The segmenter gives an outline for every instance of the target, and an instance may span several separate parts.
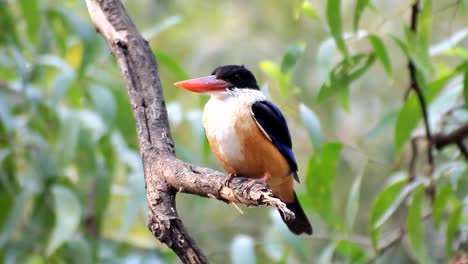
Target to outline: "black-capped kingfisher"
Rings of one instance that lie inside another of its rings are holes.
[[[286,120],[279,108],[269,101],[259,89],[257,82],[253,74],[245,66],[231,65],[224,65],[216,68],[209,76],[187,80],[175,83],[179,87],[194,92],[211,94],[211,97],[204,107],[203,120],[203,125],[208,142],[215,156],[230,176],[242,176],[265,181],[275,196],[281,199],[295,215],[295,220],[286,220],[280,211],[282,219],[293,233],[298,235],[303,233],[312,234],[312,228],[298,200],[294,190],[294,178],[299,182],[297,174],[298,168],[292,148],[292,141]]]

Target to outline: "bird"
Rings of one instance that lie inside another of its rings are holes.
[[[297,235],[305,233],[311,235],[313,231],[310,223],[300,203],[294,190],[294,179],[299,183],[298,172],[298,166],[292,148],[292,141],[286,119],[278,107],[267,99],[260,89],[253,73],[243,65],[224,65],[215,68],[209,76],[185,80],[174,84],[179,87],[192,92],[209,94],[210,98],[204,107],[202,121],[207,140],[214,155],[229,175],[228,179],[238,176],[247,177],[261,183],[266,183],[274,195],[283,201],[286,205],[295,215],[295,219],[288,219],[280,212],[281,217],[291,232]]]

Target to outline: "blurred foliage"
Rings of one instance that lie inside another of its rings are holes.
[[[404,95],[409,86],[407,61],[410,57],[417,66],[418,80],[427,102],[431,128],[435,132],[448,132],[468,122],[468,1],[422,1],[417,34],[408,29],[411,1],[328,0],[260,1],[147,1],[123,1],[131,16],[151,45],[158,60],[178,156],[185,161],[220,169],[207,145],[201,124],[201,110],[207,98],[181,91],[172,85],[175,81],[206,74],[220,64],[244,64],[255,72],[264,93],[280,106],[288,118],[303,181],[297,187],[299,197],[317,232],[311,237],[296,237],[288,232],[276,211],[270,208],[243,208],[243,215],[230,205],[184,194],[178,195],[178,213],[214,264],[230,259],[232,263],[369,263],[414,263],[447,262],[456,252],[467,251],[468,166],[455,145],[436,152],[435,172],[429,175],[424,154],[418,156],[414,181],[407,174],[412,155],[408,143],[414,135],[423,135],[422,114],[415,94]],[[143,175],[132,114],[120,73],[106,45],[90,23],[84,1],[30,0],[0,0],[0,187],[0,258],[3,263],[178,263],[177,257],[146,230],[146,200]],[[432,201],[424,190],[431,184],[437,190]],[[396,235],[404,234],[396,243],[388,244]]]

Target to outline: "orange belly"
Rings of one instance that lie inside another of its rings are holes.
[[[211,148],[217,158],[228,173],[235,173],[242,177],[258,178],[263,177],[265,173],[269,173],[271,177],[267,182],[274,195],[278,197],[285,202],[294,202],[293,178],[290,172],[290,167],[287,161],[277,149],[258,127],[253,117],[249,114],[244,114],[234,119],[230,125],[236,136],[231,139],[228,137],[221,138],[216,136],[216,134],[207,132],[207,138]],[[239,147],[239,153],[234,157],[225,149],[230,147],[230,143],[232,148]]]

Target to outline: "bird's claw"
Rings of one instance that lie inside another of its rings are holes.
[[[251,188],[256,184],[267,185],[267,182],[271,177],[270,173],[266,172],[261,178],[258,178],[250,180],[246,185],[247,188]]]
[[[224,185],[225,187],[229,187],[230,182],[231,182],[234,177],[237,177],[237,174],[235,173],[229,173],[227,179],[225,180]]]

